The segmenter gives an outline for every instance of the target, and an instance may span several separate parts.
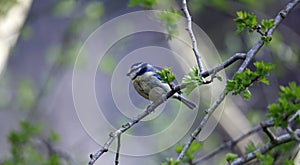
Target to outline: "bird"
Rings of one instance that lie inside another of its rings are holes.
[[[170,85],[174,86],[177,84],[175,84],[176,80],[175,80],[169,85],[168,83],[162,81],[160,76],[157,72],[162,70],[162,68],[154,66],[148,63],[143,62],[139,62],[134,64],[130,67],[128,74],[127,72],[127,74],[131,79],[133,85],[136,91],[143,97],[151,101],[155,101],[163,95],[172,90],[170,86]],[[197,108],[197,106],[191,101],[181,95],[181,91],[180,91],[176,93],[171,97],[178,100],[185,104],[189,109],[193,110]]]

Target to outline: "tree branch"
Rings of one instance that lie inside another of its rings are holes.
[[[299,143],[300,141],[300,129],[293,130],[291,125],[292,123],[296,118],[296,117],[300,116],[300,108],[288,121],[288,125],[286,129],[288,133],[290,133]]]
[[[231,148],[241,141],[254,133],[260,131],[264,126],[265,128],[274,126],[274,124],[272,120],[268,120],[268,121],[263,122],[260,124],[256,126],[244,134],[233,140],[227,142],[216,149],[207,155],[202,157],[198,159],[193,162],[194,164],[198,164],[205,160],[209,159],[214,156],[216,155],[225,149],[230,148]]]
[[[185,154],[192,143],[200,133],[202,129],[208,120],[211,115],[222,101],[223,101],[226,95],[228,94],[225,89],[221,92],[221,93],[217,99],[209,109],[207,110],[205,115],[198,126],[193,132],[190,137],[185,144],[184,148],[183,149],[177,158],[178,161],[182,160]],[[300,0],[294,0],[292,1],[286,5],[285,9],[281,10],[277,15],[275,18],[274,26],[267,32],[268,36],[272,36],[272,35],[274,31],[282,21],[299,2]],[[242,64],[239,68],[237,72],[238,73],[239,73],[245,70],[245,69],[253,58],[264,44],[263,40],[260,38],[252,48],[246,53],[246,57]],[[282,16],[283,14],[284,12],[284,17]]]
[[[121,135],[119,135],[117,141],[117,150],[115,160],[115,165],[118,165],[119,163],[119,156],[121,141]]]
[[[188,25],[187,29],[192,40],[193,50],[195,54],[199,69],[200,73],[200,76],[206,77],[223,69],[230,65],[239,59],[244,59],[243,63],[240,67],[237,72],[242,72],[247,66],[250,62],[253,57],[257,54],[258,50],[262,47],[264,43],[261,39],[245,54],[241,53],[237,53],[223,63],[207,71],[203,72],[203,67],[199,53],[197,49],[197,43],[194,34],[192,30],[192,24],[191,17],[187,8],[186,0],[182,0],[183,11],[186,16],[188,21]],[[90,160],[87,165],[93,165],[97,159],[104,153],[108,151],[109,147],[113,141],[123,133],[136,124],[142,119],[149,115],[152,112],[161,104],[181,89],[185,88],[185,84],[180,84],[182,85],[177,86],[172,90],[164,95],[162,95],[159,99],[148,106],[146,110],[124,125],[115,132],[111,133],[104,146],[95,153],[90,155]],[[215,110],[218,106],[224,99],[227,94],[225,88],[217,99],[209,109],[205,111],[206,113],[199,125],[192,134],[186,143],[182,151],[176,160],[181,160],[191,144],[199,134],[211,115]],[[273,32],[286,16],[299,2],[299,0],[294,0],[287,5],[285,9],[279,12],[275,19],[274,27],[269,30],[268,35],[271,36]],[[278,137],[280,142],[285,142],[291,140],[291,135],[282,135],[284,136]]]
[[[185,88],[185,85],[179,85],[174,88],[174,90],[172,90],[163,95],[157,100],[150,104],[145,111],[140,114],[130,121],[114,132],[110,133],[110,135],[104,146],[99,149],[95,154],[90,154],[90,160],[88,163],[88,165],[93,165],[98,158],[106,152],[107,152],[112,142],[119,136],[141,120],[147,116],[152,112],[161,104],[169,98],[174,94],[184,88]]]
[[[245,155],[243,155],[231,162],[230,165],[236,165],[243,164],[252,160],[256,158],[256,154],[259,153],[263,154],[280,145],[291,141],[297,141],[297,136],[296,136],[292,133],[288,131],[287,132],[287,133],[278,137],[277,137],[269,130],[267,125],[261,124],[261,126],[264,131],[268,136],[270,138],[270,142],[267,144],[256,150]],[[295,120],[296,116],[297,116],[300,114],[300,110],[298,110],[288,121],[290,123]]]
[[[63,159],[69,163],[67,164],[74,165],[79,165],[79,164],[72,155],[68,153],[68,152],[53,146],[53,145],[49,139],[45,139],[40,137],[37,137],[37,140],[41,142],[41,143],[45,145],[49,153],[49,156],[53,154],[55,154],[59,157]]]
[[[286,5],[284,9],[279,12],[276,16],[274,20],[274,26],[268,31],[267,36],[273,37],[272,36],[272,35],[275,30],[283,20],[292,10],[299,2],[299,0],[292,0]],[[246,66],[247,67],[251,60],[255,55],[256,54],[256,50],[258,50],[262,47],[264,43],[262,39],[261,39],[256,42],[256,43],[248,52],[246,56],[246,58],[243,63],[238,70],[238,74],[239,73],[245,70]]]
[[[293,141],[295,139],[289,134],[285,134],[276,138],[277,140],[277,142],[276,143],[270,142],[264,146],[254,151],[240,157],[236,159],[232,162],[231,161],[230,165],[236,165],[243,164],[247,162],[251,161],[251,160],[256,158],[256,154],[259,153],[263,154],[269,151],[279,145]]]
[[[251,130],[237,138],[235,140],[229,141],[224,144],[209,154],[194,161],[193,164],[198,164],[205,160],[209,159],[225,149],[230,148],[231,148],[237,144],[239,142],[245,138],[258,131],[263,130],[270,138],[270,144],[268,144],[265,146],[253,152],[254,153],[258,153],[256,152],[263,153],[260,151],[264,151],[264,153],[279,145],[293,140],[297,140],[296,136],[295,136],[289,132],[291,137],[288,137],[287,134],[279,137],[276,137],[274,134],[268,131],[264,131],[267,129],[274,126],[274,122],[272,119],[268,119],[270,120],[265,121],[253,128]],[[300,110],[299,109],[289,120],[289,122],[293,122],[291,121],[295,120],[296,116],[300,114]],[[242,164],[251,160],[244,160],[244,162],[239,162],[239,164]],[[252,159],[251,154],[250,154],[245,157],[247,157]],[[288,138],[288,141],[286,141],[287,139],[285,138]],[[270,136],[269,132],[270,133],[272,134]],[[241,156],[241,158],[244,157],[244,156]],[[253,160],[255,158],[254,156]],[[274,145],[269,145],[272,144]]]
[[[216,73],[229,66],[238,60],[244,60],[246,58],[246,54],[244,53],[237,53],[235,54],[228,59],[222,63],[208,70],[201,73],[201,76],[205,78],[214,73]]]
[[[183,83],[180,85],[176,86],[173,90],[169,92],[164,96],[163,96],[158,100],[149,105],[147,109],[142,113],[129,122],[125,124],[119,129],[113,133],[110,134],[110,136],[106,142],[101,149],[100,149],[94,154],[90,154],[90,160],[88,164],[89,165],[93,165],[98,158],[102,156],[105,152],[107,152],[109,147],[118,135],[120,135],[135,124],[155,110],[155,108],[165,101],[165,100],[169,98],[175,93],[186,87]],[[204,78],[210,76],[208,75],[214,74],[229,66],[239,59],[244,59],[246,55],[247,54],[241,53],[236,53],[235,55],[229,58],[229,59],[213,68],[210,69],[204,72],[203,73],[202,75]],[[204,122],[203,125],[205,124]]]
[[[226,95],[225,89],[219,96],[219,97],[208,110],[205,111],[206,114],[205,115],[198,126],[193,132],[187,141],[183,149],[177,158],[178,161],[182,160],[185,154],[192,143],[196,138],[202,130],[202,129],[207,122],[209,118],[212,114],[214,111],[218,106],[224,99]]]
[[[197,47],[197,42],[194,34],[192,28],[192,19],[190,14],[189,13],[186,0],[182,0],[182,10],[185,15],[187,19],[187,30],[189,34],[192,41],[193,52],[194,52],[199,70],[200,75],[198,76],[201,76],[201,74],[204,70],[203,65],[202,63],[200,54]]]
[[[265,133],[269,138],[272,143],[276,143],[278,140],[271,130],[267,127],[262,127],[262,128]]]
[[[165,101],[165,100],[169,98],[175,93],[186,87],[184,84],[181,84],[173,89],[173,90],[167,93],[166,96],[162,96],[157,102],[158,103],[154,102],[148,106],[148,108],[142,113],[129,122],[125,124],[119,129],[113,133],[110,134],[110,136],[106,142],[101,149],[100,149],[94,154],[90,154],[90,160],[88,164],[89,165],[90,165],[94,164],[96,160],[100,157],[106,152],[107,152],[109,147],[111,144],[115,139],[117,137],[130,128],[135,124],[155,110],[155,108]],[[244,59],[246,55],[247,54],[241,53],[237,53],[224,62],[204,72],[203,71],[202,77],[207,77],[212,74],[214,74],[229,66],[239,59]]]

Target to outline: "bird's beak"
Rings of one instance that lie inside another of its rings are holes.
[[[130,76],[130,72],[126,74],[126,76]]]

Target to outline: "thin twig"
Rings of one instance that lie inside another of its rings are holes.
[[[244,53],[237,53],[235,54],[228,59],[222,63],[208,70],[201,73],[201,76],[205,78],[214,73],[216,73],[229,66],[238,60],[244,60],[246,58],[246,54]]]
[[[189,13],[186,0],[182,0],[182,10],[185,15],[187,19],[187,30],[190,36],[192,43],[193,51],[195,55],[198,67],[199,67],[199,73],[201,74],[204,70],[203,65],[202,63],[200,54],[197,47],[197,42],[194,34],[192,28],[192,19],[190,14]],[[201,76],[200,74],[199,76]]]
[[[121,134],[120,134],[117,139],[117,150],[115,160],[115,165],[118,165],[119,163],[119,156],[121,141],[120,143],[121,139]]]
[[[90,165],[94,164],[96,160],[100,157],[106,152],[107,152],[109,147],[111,144],[119,134],[121,134],[138,122],[138,121],[142,119],[148,115],[155,110],[156,107],[151,107],[151,105],[155,103],[158,104],[157,106],[161,104],[163,102],[159,103],[154,102],[150,105],[149,105],[147,109],[141,114],[136,117],[131,121],[123,125],[122,128],[121,128],[114,132],[116,133],[111,133],[110,136],[106,142],[101,149],[100,149],[94,154],[90,154],[90,160],[88,164],[89,165]],[[207,71],[203,72],[203,77],[206,77],[212,74],[214,74],[229,66],[233,63],[239,59],[243,59],[245,56],[246,55],[242,53],[238,53],[224,62],[215,67],[210,69]],[[162,96],[164,100],[165,99],[167,99],[170,97],[175,93],[186,87],[184,86],[186,85],[182,84],[173,89],[172,91],[166,94],[167,96],[167,98],[164,97],[166,96]],[[161,99],[160,97],[159,102]]]
[[[209,118],[212,114],[214,111],[218,106],[224,99],[226,95],[225,89],[219,97],[208,110],[204,111],[207,113],[205,115],[198,126],[193,132],[185,144],[185,145],[181,152],[177,158],[178,161],[182,160],[185,154],[189,148],[192,143],[196,138],[202,130],[202,129],[207,122]]]
[[[286,129],[289,134],[290,132],[291,136],[293,136],[299,143],[300,141],[300,129],[293,130],[291,124],[292,126],[292,122],[296,119],[296,117],[300,116],[300,110],[298,110],[288,121],[288,125]]]
[[[107,152],[109,147],[118,135],[124,132],[135,124],[140,120],[142,119],[152,112],[156,107],[151,108],[151,105],[155,103],[153,102],[147,109],[146,111],[136,117],[131,121],[123,125],[121,131],[121,128],[116,131],[115,133],[111,133],[110,137],[109,138],[106,142],[101,149],[100,149],[94,154],[90,154],[90,160],[88,164],[90,165],[94,164],[96,160],[100,157],[106,152]],[[243,59],[245,58],[245,54],[241,53],[236,53],[234,56],[229,58],[229,59],[215,67],[208,70],[204,72],[202,76],[205,77],[210,76],[208,75],[214,74],[229,66],[233,63],[239,59]],[[172,90],[172,92],[167,93],[167,98],[171,97],[172,95],[180,90],[185,88],[185,84],[184,86],[183,84],[176,87]]]
[[[270,36],[270,38],[275,30],[283,20],[292,10],[299,2],[299,0],[293,0],[287,4],[284,9],[279,12],[276,16],[274,20],[274,26],[267,32],[267,36]],[[256,43],[248,53],[247,52],[246,58],[240,68],[239,68],[237,73],[239,73],[245,70],[245,69],[248,65],[253,57],[256,53],[252,53],[254,52],[262,47],[264,43],[262,39],[261,39],[256,42]]]
[[[176,87],[172,90],[158,99],[158,100],[149,105],[148,108],[134,119],[124,125],[115,132],[110,134],[110,136],[102,148],[98,150],[95,154],[90,154],[90,160],[88,165],[92,165],[103,153],[107,152],[109,147],[116,137],[117,137],[137,123],[142,119],[147,116],[152,112],[162,103],[169,98],[175,93],[186,87],[185,85],[181,85]],[[177,160],[181,160],[189,147],[201,131],[203,127],[208,120],[211,115],[218,106],[224,99],[227,94],[225,90],[219,95],[219,97],[213,104],[206,112],[206,114],[195,131],[194,131],[184,147]],[[197,48],[197,43],[194,36],[191,25],[191,17],[187,9],[186,0],[183,0],[183,10],[188,20],[188,29],[193,45],[193,50],[196,56],[197,62],[199,67],[200,75],[203,70],[203,66]],[[286,16],[296,5],[300,0],[295,0],[288,4],[285,10],[279,12],[280,18],[276,17],[275,20],[274,27],[269,30],[268,35],[271,35],[276,28]],[[254,56],[263,45],[263,41],[260,39],[253,47],[252,49],[247,52],[246,58],[241,66],[237,72],[242,72],[246,67]],[[223,69],[226,67],[220,67],[218,71]],[[210,74],[205,73],[207,76],[213,73],[213,70]],[[227,66],[233,63],[234,61],[229,64],[223,66]]]
[[[272,143],[276,143],[277,141],[276,137],[271,130],[267,127],[263,127],[262,126],[263,130],[269,138]]]
[[[49,157],[50,156],[54,154],[63,159],[70,165],[77,165],[79,164],[72,155],[68,153],[68,152],[53,146],[53,145],[50,140],[42,138],[39,138],[38,136],[37,140],[41,141],[46,147],[49,153]]]
[[[266,123],[262,123],[264,124],[260,124],[260,125],[263,130],[268,136],[270,138],[270,142],[267,144],[256,150],[245,155],[243,155],[231,162],[230,165],[234,165],[243,164],[252,160],[256,158],[256,154],[259,153],[263,154],[280,145],[291,141],[297,140],[295,136],[289,132],[285,134],[278,137],[277,137],[268,129],[270,126],[271,125],[266,125]],[[296,118],[295,116],[299,115],[300,111],[298,111],[287,121],[292,122]]]
[[[288,121],[289,124],[293,122],[294,121],[296,117],[300,116],[300,108]]]
[[[91,154],[90,156],[90,160],[88,163],[88,165],[90,165],[94,164],[97,159],[106,152],[108,151],[109,147],[114,140],[119,136],[141,120],[147,116],[152,112],[161,104],[169,98],[174,94],[184,88],[185,88],[185,85],[179,85],[174,88],[174,90],[172,90],[163,95],[158,99],[149,105],[146,110],[127,123],[120,128],[116,131],[112,133],[110,133],[110,135],[104,146],[99,149],[95,154]]]
[[[198,159],[193,162],[194,164],[198,164],[205,160],[207,160],[211,158],[225,149],[230,148],[231,148],[241,141],[254,133],[258,132],[259,131],[264,127],[270,127],[274,126],[274,124],[272,120],[270,120],[263,122],[263,123],[256,126],[244,134],[233,140],[227,142],[222,145],[207,155],[204,156]]]
[[[230,165],[236,165],[243,164],[252,160],[256,158],[256,154],[259,153],[263,154],[269,151],[277,146],[282,144],[287,143],[294,140],[294,139],[291,135],[287,133],[287,134],[282,135],[276,138],[277,140],[277,142],[276,143],[270,142],[262,147],[254,151],[240,157],[236,159],[232,162],[231,161]]]
[[[185,144],[185,145],[183,149],[177,158],[178,161],[182,160],[185,154],[192,143],[200,133],[202,129],[208,120],[211,115],[216,109],[220,103],[224,100],[225,96],[228,94],[225,89],[224,89],[210,108],[207,110],[205,115],[198,126],[193,132]],[[285,9],[281,10],[277,15],[275,18],[274,25],[268,32],[268,36],[272,35],[274,31],[290,11],[298,4],[300,0],[294,0],[292,1],[286,5]],[[237,72],[238,73],[243,72],[253,58],[264,44],[263,40],[260,38],[252,48],[247,52],[246,57],[242,64],[239,68]],[[282,16],[282,13],[286,14],[284,15],[285,17]]]

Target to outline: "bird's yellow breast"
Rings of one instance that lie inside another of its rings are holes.
[[[132,82],[134,87],[139,94],[145,98],[151,100],[151,101],[155,101],[157,99],[163,94],[169,91],[170,89],[170,88],[167,83],[163,83],[152,74],[154,73],[148,72],[147,72],[142,75],[136,77]]]

